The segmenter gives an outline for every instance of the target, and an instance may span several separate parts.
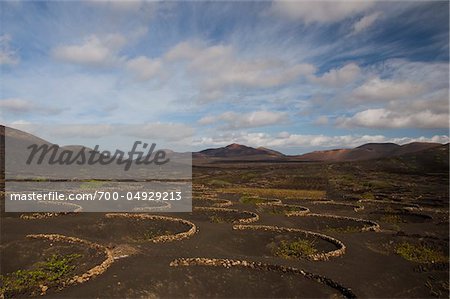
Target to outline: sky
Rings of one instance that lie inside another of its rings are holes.
[[[43,1],[15,2],[1,1],[0,52],[0,123],[37,133],[39,125],[57,128],[61,143],[90,145],[100,138],[111,138],[120,131],[128,137],[160,140],[163,146],[180,151],[197,150],[237,143],[256,147],[265,146],[291,155],[316,150],[353,147],[370,142],[393,142],[401,144],[417,141],[449,142],[449,3],[445,1],[313,1],[154,2],[136,1]],[[126,130],[117,130],[118,124],[128,126]]]

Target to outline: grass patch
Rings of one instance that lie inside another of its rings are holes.
[[[373,200],[375,199],[375,195],[374,197],[373,193],[369,192],[367,192],[361,195],[361,199],[366,199]]]
[[[138,241],[147,241],[151,240],[156,237],[158,237],[164,235],[170,235],[174,234],[172,232],[168,230],[164,231],[160,230],[154,230],[150,229],[150,230],[145,231],[142,235],[135,239]]]
[[[209,221],[213,223],[225,223],[227,222],[226,219],[216,215],[213,215],[209,217]]]
[[[224,187],[232,185],[230,182],[224,180],[214,179],[209,181],[208,180],[208,185],[214,186],[217,187]]]
[[[90,180],[80,184],[79,188],[83,190],[96,189],[98,189],[104,185],[104,182],[95,180]]]
[[[0,280],[1,284],[0,291],[7,298],[25,295],[35,296],[42,292],[42,286],[50,286],[60,284],[70,278],[76,266],[75,265],[76,260],[82,257],[82,254],[59,255],[54,254],[44,262],[35,263],[30,269],[20,270],[4,275],[0,275]]]
[[[284,214],[290,212],[302,210],[301,208],[293,206],[289,206],[281,205],[273,204],[275,205],[267,205],[262,207],[258,207],[258,211],[263,212],[264,212],[275,215]]]
[[[254,205],[258,203],[263,203],[267,201],[265,199],[253,196],[249,196],[245,195],[240,198],[240,202],[244,204],[250,204]]]
[[[230,188],[222,189],[221,192],[230,193],[238,193],[243,194],[249,196],[255,196],[273,198],[286,198],[284,199],[293,198],[305,198],[318,200],[322,199],[326,197],[326,192],[321,190],[306,190],[284,189],[273,189],[251,188],[245,188],[240,187],[236,188]]]
[[[442,252],[424,245],[420,244],[415,244],[404,242],[398,245],[397,245],[395,249],[395,253],[399,255],[405,259],[409,261],[420,263],[431,263],[444,262],[448,262],[448,257]]]
[[[326,233],[356,233],[361,231],[361,228],[357,226],[347,226],[343,227],[330,227],[325,230]]]
[[[399,215],[395,215],[391,214],[389,215],[385,215],[381,217],[380,216],[380,221],[381,221],[392,224],[399,224],[404,222],[401,216]]]
[[[368,183],[369,187],[372,188],[383,189],[387,189],[392,187],[392,185],[389,181],[383,180],[370,180]]]
[[[315,247],[315,242],[311,240],[303,239],[297,239],[293,241],[282,240],[280,244],[274,251],[274,255],[284,258],[307,258],[311,255],[315,254],[319,251]]]

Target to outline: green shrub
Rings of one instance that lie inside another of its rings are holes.
[[[299,239],[292,241],[282,240],[279,246],[275,250],[274,254],[283,258],[306,258],[312,255],[317,253],[319,251],[315,247],[315,242],[311,240],[303,239]]]
[[[252,196],[245,195],[240,198],[240,202],[244,204],[250,204],[254,205],[258,203],[262,203],[266,201],[265,199],[253,196]]]
[[[418,244],[413,244],[406,242],[404,242],[396,246],[395,251],[396,253],[405,259],[413,262],[422,263],[448,262],[448,257],[444,253],[430,247],[424,245]]]
[[[72,254],[63,256],[54,254],[44,262],[35,263],[30,269],[20,270],[4,275],[0,275],[0,292],[4,294],[6,298],[27,294],[36,295],[41,292],[41,286],[46,286],[58,284],[69,278],[75,268],[74,264],[75,260],[81,258],[81,254]]]
[[[215,180],[211,180],[207,183],[210,185],[217,187],[224,187],[229,186],[232,184],[229,182],[224,180],[214,179]]]

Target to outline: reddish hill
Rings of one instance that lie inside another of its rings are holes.
[[[407,144],[401,146],[393,143],[370,143],[351,149],[338,149],[322,151],[317,151],[298,156],[299,159],[307,161],[357,161],[391,157],[400,156],[400,155],[418,152],[436,147],[443,146],[438,143],[431,143],[415,142]]]
[[[194,154],[194,157],[199,157],[222,158],[228,158],[245,157],[254,156],[270,158],[277,158],[284,157],[283,154],[276,151],[264,148],[263,147],[255,148],[234,143],[225,147],[215,148],[203,150]]]
[[[415,153],[443,146],[439,143],[413,142],[402,146],[392,143],[368,143],[352,149],[337,149],[313,152],[295,156],[287,156],[277,151],[261,147],[255,148],[234,143],[224,147],[207,149],[199,152],[192,153],[192,157],[199,161],[203,161],[207,162],[211,159],[216,160],[229,160],[233,161],[242,160],[252,160],[259,161],[263,160],[274,161],[359,161],[391,157],[395,157],[407,154]],[[25,132],[7,127],[10,144],[18,146],[31,143],[40,144],[51,144],[40,138]],[[175,153],[170,150],[166,150],[169,156],[181,155],[190,157],[190,153]],[[63,147],[61,149],[75,150],[81,148],[82,146],[75,145]],[[5,135],[5,127],[1,126],[0,135]]]

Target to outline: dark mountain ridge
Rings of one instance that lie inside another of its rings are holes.
[[[311,161],[324,162],[359,161],[383,158],[393,157],[420,152],[429,149],[444,147],[439,143],[413,142],[408,144],[400,145],[393,143],[368,143],[352,149],[335,149],[312,152],[300,155],[285,155],[280,152],[263,147],[254,148],[249,146],[233,143],[224,147],[206,149],[201,151],[192,153],[192,157],[194,161],[221,160],[239,160],[248,161],[252,160],[257,161],[282,161],[313,162]],[[36,136],[16,129],[8,128],[9,139],[19,144],[25,143],[46,144],[50,145],[51,143]],[[81,145],[71,145],[61,147],[61,150],[70,150],[75,151],[85,147]],[[169,156],[180,155],[185,155],[188,153],[177,153],[170,150],[165,150]],[[5,132],[4,125],[0,133],[4,136]]]

